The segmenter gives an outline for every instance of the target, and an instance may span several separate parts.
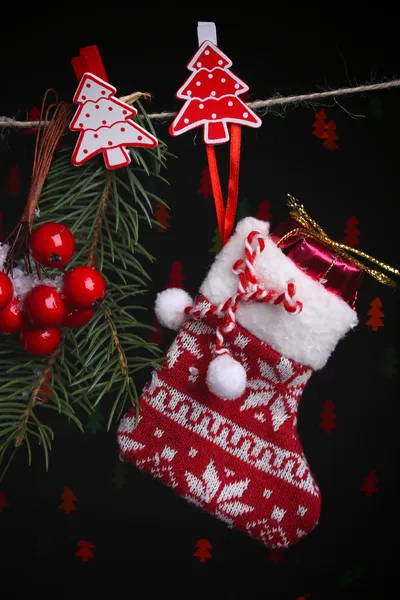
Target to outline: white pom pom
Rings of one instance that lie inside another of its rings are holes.
[[[189,294],[185,290],[178,288],[170,288],[158,293],[155,304],[155,312],[158,320],[163,326],[176,331],[179,330],[185,319],[185,314],[184,309],[188,306],[193,306],[193,301]]]
[[[218,356],[209,364],[206,380],[208,386],[211,392],[222,399],[230,400],[234,400],[240,397],[246,389],[246,371],[242,365],[229,354],[223,354]]]

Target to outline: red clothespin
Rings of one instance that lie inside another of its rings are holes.
[[[81,47],[79,56],[72,58],[71,63],[78,81],[80,80],[84,73],[92,73],[104,81],[109,82],[108,78],[98,49],[96,45]]]

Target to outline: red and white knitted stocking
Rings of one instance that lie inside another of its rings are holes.
[[[269,237],[269,224],[250,217],[239,222],[235,233],[217,257],[201,287],[195,304],[183,290],[169,289],[157,296],[156,312],[161,324],[180,330],[168,353],[163,368],[155,370],[141,397],[141,410],[138,424],[134,408],[121,420],[118,431],[118,444],[123,457],[174,489],[179,495],[240,530],[260,540],[270,548],[288,547],[314,528],[318,521],[320,512],[320,493],[303,452],[296,428],[298,404],[304,388],[313,371],[323,367],[341,337],[357,324],[357,315],[347,303],[310,277],[285,255]]]

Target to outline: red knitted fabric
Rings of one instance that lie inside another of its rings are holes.
[[[189,318],[182,327],[169,351],[163,368],[155,370],[140,399],[141,409],[138,425],[135,430],[135,409],[130,410],[121,421],[118,432],[118,444],[123,457],[174,489],[179,495],[272,548],[289,547],[314,528],[318,521],[320,512],[320,494],[304,455],[296,428],[298,403],[312,370],[284,357],[236,323],[234,330],[223,337],[232,356],[246,368],[248,384],[242,396],[234,401],[222,400],[210,392],[206,384],[207,367],[212,359],[219,319],[213,314],[200,319]],[[204,297],[198,297],[197,306],[201,309],[207,301]]]

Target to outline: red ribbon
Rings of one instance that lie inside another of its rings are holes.
[[[225,210],[214,145],[206,145],[206,150],[215,205],[218,225],[221,241],[223,246],[226,244],[230,236],[234,225],[238,201],[239,172],[240,168],[241,132],[241,126],[233,123],[230,127],[230,170],[228,186],[228,196]]]

